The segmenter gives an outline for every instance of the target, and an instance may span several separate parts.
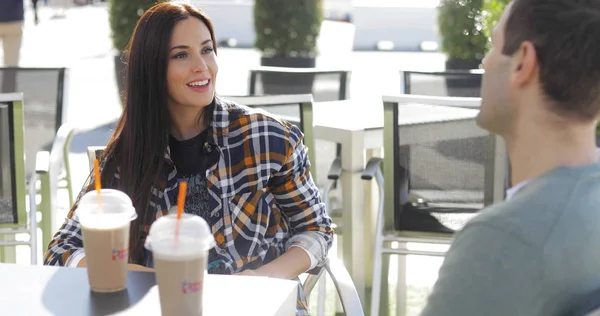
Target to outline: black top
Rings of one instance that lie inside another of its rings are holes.
[[[209,164],[209,157],[215,157],[208,154],[207,147],[208,129],[191,139],[180,141],[171,136],[169,142],[170,152],[171,158],[177,171],[177,177],[179,181],[186,181],[188,184],[185,205],[184,209],[186,213],[193,214],[202,217],[208,224],[211,228],[220,218],[221,214],[211,214],[211,209],[209,204],[210,198],[207,186],[206,172]],[[209,256],[208,261],[209,265],[208,269],[209,273],[221,273],[222,268],[214,247],[209,252]]]
[[[24,4],[23,0],[2,0],[0,3],[0,22],[19,22],[24,20]]]
[[[205,173],[206,169],[206,154],[204,148],[208,133],[208,128],[205,131],[190,139],[180,141],[176,139],[171,135],[169,142],[170,152],[171,158],[177,170],[178,174],[187,175],[192,175],[200,173]]]

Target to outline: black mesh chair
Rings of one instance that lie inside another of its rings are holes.
[[[63,113],[65,101],[65,87],[67,72],[66,68],[23,68],[12,67],[8,68],[0,68],[1,93],[22,92],[24,96],[25,152],[27,158],[25,168],[27,176],[35,171],[35,158],[38,151],[45,150],[50,150],[56,134],[63,122]]]
[[[438,72],[406,71],[401,71],[403,85],[402,89],[404,94],[435,96],[466,97],[480,97],[480,91],[482,80],[483,70],[450,70]]]
[[[387,269],[388,255],[415,255],[444,256],[445,251],[407,249],[406,242],[416,243],[450,245],[454,233],[458,231],[485,206],[504,199],[506,171],[506,155],[503,143],[495,136],[477,126],[475,119],[480,102],[478,98],[423,97],[405,95],[396,97],[384,97],[384,147],[385,157],[369,160],[362,179],[369,180],[375,177],[380,189],[380,207],[377,221],[371,314],[376,315],[378,311],[382,280],[387,280]],[[404,122],[401,117],[416,104],[428,106],[429,113],[434,113],[439,117],[420,122]],[[391,242],[398,242],[399,248],[392,248]],[[385,167],[382,173],[381,164]]]
[[[24,138],[25,162],[25,169],[28,186],[32,174],[37,173],[40,182],[39,191],[41,198],[38,208],[42,215],[40,225],[43,235],[43,243],[48,243],[52,235],[52,215],[55,208],[58,183],[67,189],[70,204],[72,204],[72,189],[68,159],[68,151],[71,139],[76,129],[63,123],[65,110],[66,87],[68,72],[67,68],[31,68],[9,67],[0,69],[0,93],[9,93],[16,92],[23,93],[25,106],[23,110],[25,130]]]
[[[261,109],[272,114],[297,126],[304,133],[304,143],[309,149],[309,158],[311,162],[315,160],[315,151],[313,125],[313,99],[311,94],[305,94],[293,95],[289,94],[287,95],[253,96],[222,96],[226,99],[249,107]],[[314,168],[311,172],[313,177],[317,177]]]
[[[315,102],[327,101],[344,100],[348,98],[348,90],[351,74],[351,70],[323,70],[316,68],[299,68],[277,67],[261,67],[250,70],[249,87],[249,95],[270,95],[293,94],[312,94]]]
[[[37,227],[35,193],[35,186],[29,186],[29,193],[27,190],[25,173],[23,122],[23,95],[19,92],[9,94],[0,94],[0,262],[15,262],[16,258],[14,246],[21,245],[28,245],[31,250],[31,264],[37,264]],[[26,241],[15,241],[15,235],[23,233],[29,234],[30,238]],[[29,194],[30,201],[28,210],[26,203],[26,194]],[[35,181],[36,173],[31,173],[31,181]]]
[[[315,68],[268,67],[260,67],[250,70],[249,81],[249,95],[312,94],[314,102],[345,100],[349,98],[349,88],[352,70],[330,70]],[[315,170],[327,170],[327,176],[317,177],[315,171],[315,183],[324,184],[323,195],[328,199],[329,191],[334,190],[337,186],[341,173],[341,144],[336,144],[333,161],[328,161],[328,157],[332,157],[326,144],[315,141],[315,151],[319,150],[320,154],[310,158]]]

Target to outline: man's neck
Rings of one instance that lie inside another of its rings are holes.
[[[530,128],[519,131],[518,136],[505,138],[507,150],[511,164],[511,186],[540,176],[556,168],[563,166],[583,166],[591,164],[597,161],[597,154],[594,134],[590,127],[575,126],[577,127],[565,127],[561,129],[543,128]]]

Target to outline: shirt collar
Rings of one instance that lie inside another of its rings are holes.
[[[504,200],[508,200],[511,198],[521,189],[526,186],[529,182],[530,181],[523,181],[519,183],[506,190],[506,199]]]

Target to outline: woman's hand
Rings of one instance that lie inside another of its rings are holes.
[[[279,257],[269,263],[254,270],[248,269],[233,275],[260,276],[274,278],[289,279],[293,279],[295,278],[307,270],[310,266],[310,258],[304,250],[298,247],[292,247]]]
[[[241,272],[233,274],[235,275],[239,275],[250,276],[259,276],[254,270],[247,269]]]
[[[128,264],[128,270],[131,271],[151,272],[155,272],[156,271],[152,268],[149,268],[141,265],[135,264]]]

